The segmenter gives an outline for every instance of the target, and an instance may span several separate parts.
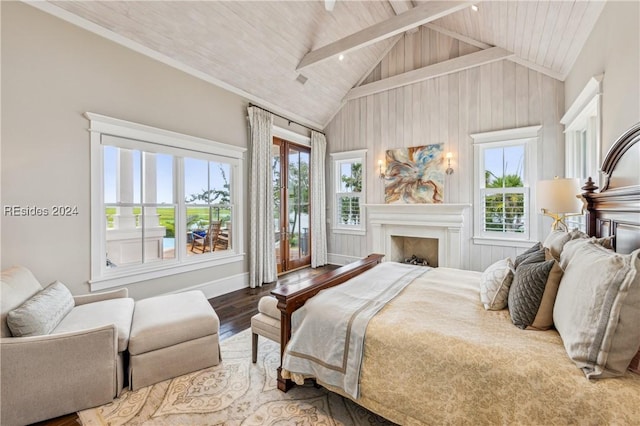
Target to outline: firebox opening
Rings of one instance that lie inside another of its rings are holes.
[[[428,266],[434,267],[438,266],[438,238],[409,237],[405,236],[391,236],[391,261],[403,262],[407,259],[427,260]]]

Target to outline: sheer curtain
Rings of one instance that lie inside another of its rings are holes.
[[[311,267],[317,267],[327,264],[326,204],[325,191],[325,165],[326,143],[325,135],[312,130],[311,135],[311,236]]]
[[[250,235],[249,254],[250,270],[249,283],[251,288],[259,287],[266,282],[272,282],[277,280],[277,274],[275,252],[275,241],[273,221],[273,197],[271,159],[272,133],[273,114],[255,107],[248,107],[251,132],[250,183],[249,217],[250,227]]]

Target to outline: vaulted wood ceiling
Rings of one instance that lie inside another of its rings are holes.
[[[31,3],[40,8],[235,92],[262,106],[319,129],[323,128],[339,109],[352,88],[359,86],[404,32],[421,25],[484,49],[498,46],[504,57],[562,80],[566,77],[603,8],[604,1],[508,1],[444,2],[413,0],[367,1],[338,0],[330,13],[322,0],[286,1],[99,1]],[[422,75],[432,75],[434,70],[425,70]],[[471,9],[471,4],[478,4],[478,12]],[[338,59],[339,52],[345,52],[343,61]]]

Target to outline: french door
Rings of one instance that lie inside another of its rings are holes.
[[[274,137],[272,148],[272,159],[273,181],[275,249],[277,268],[278,274],[309,265],[310,263],[310,148]]]

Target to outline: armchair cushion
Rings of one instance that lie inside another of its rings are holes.
[[[11,332],[7,324],[6,319],[8,312],[18,307],[31,297],[43,289],[30,270],[21,266],[16,266],[1,272],[1,287],[0,292],[2,296],[0,299],[1,307],[1,337],[11,337]]]
[[[281,313],[277,306],[277,298],[270,296],[264,296],[259,300],[258,309],[259,313],[262,313],[270,317],[275,319],[280,320],[281,316]]]
[[[8,312],[7,319],[7,324],[11,332],[14,337],[24,337],[50,334],[56,328],[60,322],[74,307],[74,300],[69,290],[60,282],[56,281],[24,302],[20,307]]]
[[[118,347],[118,352],[123,352],[127,347],[130,334],[132,320],[134,308],[134,300],[131,298],[115,298],[77,306],[65,317],[53,331],[55,333],[64,333],[78,331],[113,324],[117,327]]]

